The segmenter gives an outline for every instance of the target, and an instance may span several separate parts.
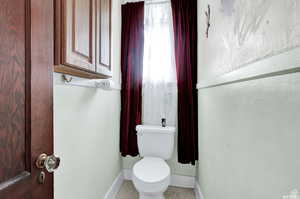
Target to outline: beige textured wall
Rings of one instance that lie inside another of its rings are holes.
[[[75,87],[62,85],[59,74],[55,74],[54,93],[54,115],[55,153],[62,158],[61,166],[55,174],[55,181],[54,185],[55,191],[55,199],[102,199],[116,177],[121,171],[121,161],[119,153],[119,129],[120,107],[120,91],[104,91],[99,89]],[[119,0],[113,0],[112,27],[112,56],[113,78],[116,83],[120,83],[120,31],[121,25],[120,21],[121,9]]]
[[[300,54],[295,52],[288,60],[294,64],[283,66],[296,69],[295,70],[264,78],[256,77],[250,80],[202,89],[198,90],[199,102],[199,162],[197,172],[197,178],[202,189],[205,199],[255,199],[276,199],[288,194],[292,189],[300,189],[300,158],[298,158],[300,149],[300,124],[299,120],[300,116]],[[289,55],[292,49],[300,52],[299,45],[299,26],[295,24],[287,28],[283,21],[290,16],[299,16],[300,11],[293,8],[299,8],[299,1],[290,0],[270,1],[259,1],[229,0],[219,1],[205,0],[198,1],[199,15],[199,70],[198,81],[204,83],[208,81],[217,82],[226,79],[224,73],[234,71],[243,77],[248,69],[255,68],[251,75],[261,74],[263,69],[271,69],[279,63],[277,59],[284,55]],[[259,11],[264,15],[260,24],[249,32],[244,43],[236,48],[234,41],[239,38],[239,34],[234,34],[233,23],[238,20],[234,12],[245,13],[241,20],[246,19],[245,28]],[[212,7],[212,16],[210,36],[207,40],[204,36],[205,22],[204,12],[208,3]],[[224,16],[224,6],[220,2],[233,4],[232,16]],[[269,4],[264,12],[254,9],[258,5],[264,2]],[[239,63],[246,63],[249,59],[253,61],[245,66]],[[244,2],[244,8],[234,6]],[[241,54],[238,49],[245,52],[249,54]],[[296,6],[289,9],[285,8],[292,5]],[[269,53],[268,59],[263,52]],[[262,54],[254,52],[256,48]],[[293,36],[289,35],[289,31],[293,32]],[[295,19],[291,17],[291,21],[300,19]],[[228,44],[226,49],[223,44]],[[251,10],[251,4],[255,5]]]

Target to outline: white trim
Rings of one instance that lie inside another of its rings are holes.
[[[282,72],[282,73],[294,70],[300,71],[300,58],[299,56],[300,52],[300,48],[295,48],[295,49],[282,53],[278,55],[262,59],[256,62],[243,67],[237,70],[228,73],[212,80],[210,79],[200,80],[197,85],[197,89],[201,89],[209,87],[212,87],[220,85],[225,84],[246,80],[250,78],[251,79],[261,78],[265,76],[274,76],[274,73]]]
[[[169,185],[173,186],[187,188],[194,188],[195,186],[195,177],[189,176],[175,175],[171,175],[171,184]],[[123,175],[125,180],[132,180],[132,170],[130,169],[123,169]]]
[[[123,169],[123,175],[125,180],[132,180],[132,170],[130,169]]]
[[[98,66],[97,68],[97,72],[107,76],[112,76],[112,71],[111,71],[106,67],[102,66]]]
[[[204,199],[203,192],[202,192],[199,184],[197,180],[195,183],[195,186],[194,188],[196,199]]]
[[[121,0],[121,4],[132,3],[138,2],[142,2],[145,0]]]
[[[169,185],[173,186],[187,188],[194,188],[195,186],[195,177],[188,176],[176,175],[171,175],[171,184]]]
[[[169,185],[173,186],[187,188],[194,188],[196,199],[204,199],[199,184],[195,179],[195,177],[187,176],[176,175],[172,175],[171,178],[171,184]],[[115,199],[122,185],[124,180],[132,180],[132,170],[130,169],[123,169],[122,171],[116,178],[109,189],[105,195],[103,199]]]
[[[166,3],[170,3],[170,0],[122,0],[121,3],[123,5],[127,3],[132,3],[141,2],[145,2],[147,4],[155,4]]]
[[[121,172],[114,181],[113,183],[105,195],[103,199],[115,199],[115,198],[117,195],[122,185],[124,180],[123,173]]]

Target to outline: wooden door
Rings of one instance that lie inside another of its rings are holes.
[[[1,0],[0,11],[0,199],[53,199],[53,175],[46,173],[45,184],[39,184],[37,180],[39,174],[42,170],[35,167],[35,162],[40,153],[52,154],[53,150],[52,103],[52,78],[53,56],[53,0]]]
[[[97,40],[96,49],[96,72],[99,73],[109,76],[111,76],[111,22],[111,0],[96,0],[96,11],[97,17],[96,19],[97,23],[96,36]]]
[[[62,2],[63,20],[62,25],[63,29],[62,54],[62,64],[73,67],[89,71],[95,72],[95,5],[94,0],[63,0]]]

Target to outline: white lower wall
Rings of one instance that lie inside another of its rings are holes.
[[[120,106],[120,91],[104,91],[97,89],[93,89],[56,85],[54,91],[54,111],[55,153],[61,157],[61,166],[55,173],[55,199],[102,199],[121,170],[121,163],[119,153],[119,128]]]
[[[196,167],[189,164],[181,164],[177,162],[177,154],[175,151],[172,159],[167,161],[168,165],[170,166],[172,175],[177,175],[195,177],[196,175]],[[135,163],[141,159],[140,157],[133,157],[127,156],[129,157],[123,157],[122,160],[123,169],[132,169]]]
[[[199,90],[199,175],[198,179],[206,199],[222,198],[227,199],[280,198],[284,195],[288,194],[292,189],[296,189],[300,190],[300,158],[298,158],[300,149],[300,121],[300,73],[294,73],[285,75],[227,85],[208,89]]]

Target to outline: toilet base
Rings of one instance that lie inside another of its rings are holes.
[[[158,194],[153,194],[139,193],[139,199],[165,199],[165,198],[162,192],[161,194],[156,193]]]

